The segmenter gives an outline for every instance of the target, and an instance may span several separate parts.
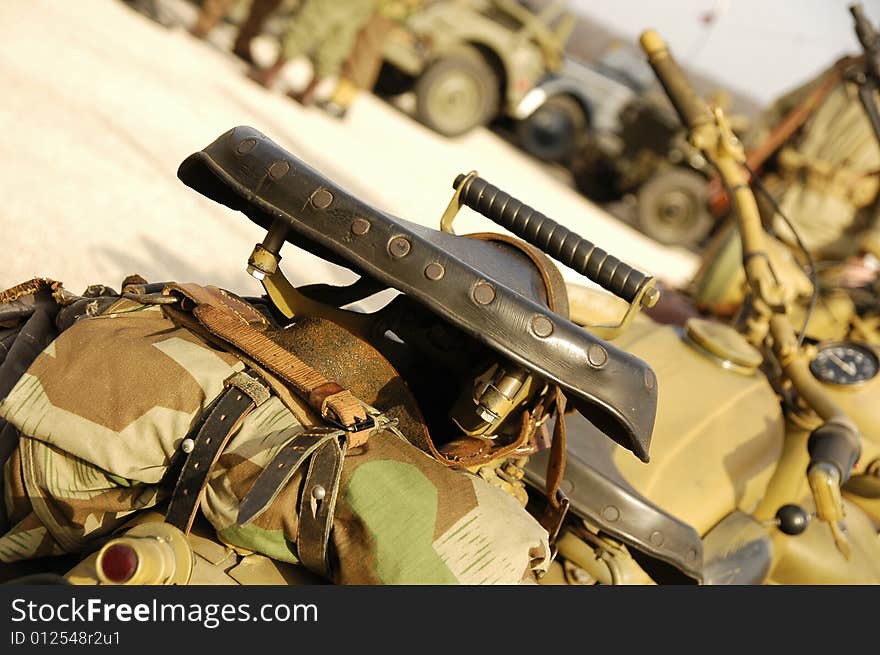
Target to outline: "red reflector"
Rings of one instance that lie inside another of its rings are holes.
[[[100,564],[102,573],[105,578],[115,583],[123,583],[130,579],[134,574],[137,568],[138,562],[138,557],[136,551],[128,545],[117,544],[110,547],[102,555]]]

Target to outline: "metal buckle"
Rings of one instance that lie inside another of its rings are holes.
[[[364,419],[357,420],[352,425],[345,425],[340,420],[333,416],[329,415],[324,415],[324,420],[332,426],[349,433],[354,433],[377,427],[378,422],[376,417],[369,415]]]
[[[337,418],[330,416],[323,416],[324,420],[334,427],[349,433],[356,433],[368,429],[374,434],[384,429],[398,425],[398,418],[390,419],[380,412],[372,413],[368,412],[366,418],[357,421],[351,425],[347,426],[342,423]]]

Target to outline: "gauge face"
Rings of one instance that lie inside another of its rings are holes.
[[[880,369],[880,361],[874,351],[865,346],[850,342],[844,342],[829,345],[822,347],[817,356],[810,364],[810,368],[814,376],[821,381],[834,384],[847,385],[862,383],[875,377]]]

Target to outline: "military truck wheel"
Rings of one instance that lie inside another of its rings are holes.
[[[448,53],[435,60],[419,78],[415,84],[417,118],[424,124],[442,135],[451,137],[463,134],[475,127],[489,122],[497,113],[500,99],[499,81],[494,71],[476,49],[468,48]]]
[[[665,245],[680,245],[688,247],[695,247],[708,235],[714,224],[714,219],[708,208],[708,181],[698,173],[680,168],[660,170],[650,177],[637,191],[638,211],[638,227],[648,236]]]
[[[580,193],[596,203],[606,203],[619,200],[622,195],[619,185],[619,174],[612,161],[589,142],[578,144],[576,153],[568,160],[568,167],[571,173],[575,187]]]
[[[559,162],[567,159],[573,152],[578,142],[578,137],[586,126],[587,120],[581,105],[571,96],[552,96],[527,118],[517,124],[517,137],[524,150],[542,160]]]

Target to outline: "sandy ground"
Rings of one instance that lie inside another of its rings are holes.
[[[458,173],[477,169],[484,177],[627,261],[673,284],[685,281],[695,269],[696,258],[686,251],[662,247],[619,222],[576,193],[540,165],[484,129],[452,141],[438,136],[383,102],[364,93],[341,122],[316,109],[303,109],[286,97],[262,89],[244,77],[242,64],[208,43],[197,41],[182,29],[165,29],[116,0],[5,0],[0,3],[0,124],[4,128],[0,142],[0,222],[4,255],[0,270],[0,288],[37,276],[56,278],[77,293],[93,282],[118,286],[123,276],[136,271],[152,281],[172,279],[216,284],[241,293],[257,293],[260,286],[243,272],[246,258],[263,233],[243,216],[211,202],[182,184],[175,176],[180,161],[235,125],[252,125],[365,200],[389,212],[426,225],[436,226],[451,194],[451,182]],[[295,283],[352,279],[334,267],[288,245],[282,266]],[[463,209],[457,231],[498,229],[477,214]]]

